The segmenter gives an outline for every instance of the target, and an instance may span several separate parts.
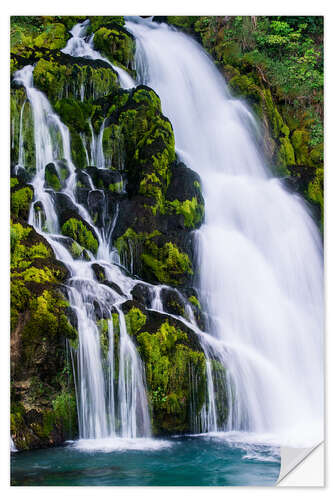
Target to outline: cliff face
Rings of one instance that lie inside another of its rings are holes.
[[[324,196],[323,187],[323,16],[165,16],[156,18],[157,21],[169,23],[193,36],[208,52],[227,81],[233,95],[245,99],[257,116],[263,130],[263,141],[262,148],[274,174],[283,177],[290,188],[300,193],[308,202],[318,223],[322,229]]]
[[[94,228],[102,228],[118,214],[113,232],[113,242],[118,251],[121,263],[131,274],[149,283],[178,287],[183,293],[167,288],[160,293],[165,311],[187,318],[189,307],[201,326],[204,320],[193,284],[196,274],[192,230],[200,226],[205,215],[199,177],[176,159],[172,125],[162,113],[159,98],[152,89],[142,86],[127,91],[120,88],[116,72],[107,62],[70,56],[61,52],[70,37],[69,30],[84,17],[13,17],[11,32],[11,128],[12,132],[11,153],[11,433],[18,450],[56,445],[78,434],[77,413],[71,357],[78,345],[78,326],[75,312],[70,308],[65,286],[70,276],[65,266],[57,260],[49,243],[27,223],[34,194],[31,181],[36,173],[33,112],[24,87],[14,82],[14,72],[29,64],[34,64],[34,86],[45,94],[70,133],[72,159],[76,169],[75,198],[90,214],[94,227],[84,220],[71,200],[63,191],[70,172],[60,150],[57,163],[45,166],[44,186],[52,196],[57,213],[63,243],[74,259],[90,259],[97,255],[99,242]],[[149,288],[142,283],[132,290],[132,299],[122,305],[127,328],[145,365],[148,398],[154,433],[190,431],[191,412],[198,414],[206,397],[206,359],[196,336],[178,320],[150,310],[152,298]],[[122,17],[91,17],[88,32],[94,35],[94,46],[114,64],[134,75],[133,63],[134,43],[132,36],[126,31]],[[95,304],[94,317],[100,333],[102,355],[106,357],[108,348],[107,327],[108,315]],[[121,292],[117,284],[106,281],[104,266],[94,263],[92,267],[97,281]],[[102,129],[101,142],[104,153],[103,168],[96,168],[96,142]],[[47,233],[43,203],[36,203],[33,210]],[[115,342],[119,342],[119,319],[116,309],[112,315],[115,328]],[[217,375],[224,369],[216,362],[213,372]],[[191,389],[194,379],[198,381],[195,396]]]

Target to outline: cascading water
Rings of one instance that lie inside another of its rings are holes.
[[[165,25],[138,18],[129,18],[125,26],[136,38],[136,66],[139,82],[152,87],[161,98],[163,112],[170,119],[174,129],[178,156],[201,176],[206,209],[205,224],[197,234],[198,250],[200,257],[201,293],[210,317],[210,331],[221,346],[221,356],[228,371],[230,408],[227,429],[272,434],[279,443],[309,446],[322,440],[323,408],[323,258],[320,235],[302,200],[297,196],[287,192],[280,181],[271,177],[259,153],[254,137],[257,133],[254,119],[243,103],[232,98],[221,75],[199,45],[189,37]],[[208,430],[216,430],[212,397]],[[203,342],[207,350],[212,348],[207,337]]]
[[[46,238],[51,245],[57,258],[67,266],[71,274],[67,288],[70,305],[76,313],[79,337],[79,342],[76,358],[76,390],[77,394],[80,438],[95,439],[119,436],[120,437],[133,438],[150,435],[150,424],[142,364],[126,329],[123,315],[118,305],[130,297],[129,292],[136,282],[120,274],[122,273],[112,263],[112,254],[104,237],[93,224],[87,210],[76,201],[75,188],[75,168],[71,159],[69,131],[54,112],[46,96],[33,87],[33,66],[26,66],[15,74],[15,81],[24,86],[33,112],[36,158],[36,173],[32,183],[34,190],[34,200],[28,222]],[[65,161],[69,174],[62,192],[69,197],[79,213],[94,229],[100,244],[98,257],[102,258],[108,277],[116,277],[123,288],[123,296],[108,287],[99,283],[94,277],[90,264],[97,261],[90,252],[91,262],[74,259],[62,243],[63,236],[59,235],[59,223],[51,189],[45,189],[45,166],[50,163],[57,165],[60,158]],[[99,328],[97,326],[93,303],[97,303],[101,310],[107,311],[110,318],[108,323],[109,347],[105,362],[102,358]],[[114,331],[112,323],[112,306],[118,311],[120,320],[120,334],[119,361],[121,376],[118,388],[116,386],[114,370]],[[34,206],[38,203],[42,205],[45,218],[43,225],[40,217],[36,217]],[[109,238],[111,239],[113,224],[111,224]]]

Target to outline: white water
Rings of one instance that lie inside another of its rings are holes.
[[[68,42],[66,46],[61,52],[72,55],[74,57],[82,57],[95,60],[102,60],[108,64],[114,69],[118,76],[121,87],[127,89],[134,87],[135,83],[129,74],[123,69],[113,64],[106,58],[93,48],[93,35],[89,37],[88,41],[85,40],[85,35],[89,20],[87,20],[82,23],[75,25],[71,31],[72,37]],[[81,98],[83,100],[82,95]]]
[[[200,255],[201,295],[212,320],[209,331],[223,342],[223,358],[228,370],[231,408],[227,429],[271,434],[280,443],[309,446],[322,440],[323,429],[323,258],[321,240],[316,226],[300,198],[287,192],[277,179],[271,178],[253,138],[258,132],[254,119],[242,102],[232,99],[221,75],[199,45],[189,37],[166,26],[138,18],[128,18],[125,26],[137,38],[136,64],[139,81],[153,88],[161,98],[163,112],[171,121],[175,132],[176,148],[181,159],[201,176],[206,209],[205,223],[198,235],[198,250]]]

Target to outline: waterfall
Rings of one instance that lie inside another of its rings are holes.
[[[111,66],[117,74],[119,79],[119,82],[122,88],[127,89],[134,87],[135,83],[129,74],[123,69],[115,65],[93,48],[93,41],[94,35],[91,35],[87,41],[85,36],[87,27],[90,21],[87,20],[82,23],[75,25],[70,32],[72,35],[62,52],[73,56],[74,57],[82,57],[95,60],[102,60]],[[84,91],[81,95],[81,100],[83,100]]]
[[[188,36],[166,25],[139,18],[127,18],[126,27],[136,38],[136,67],[139,83],[146,84],[155,90],[161,99],[163,113],[170,119],[173,126],[178,157],[201,176],[206,210],[205,223],[197,233],[197,248],[200,260],[200,284],[201,296],[210,317],[210,333],[223,348],[221,352],[228,373],[230,410],[227,429],[273,434],[280,443],[308,446],[322,440],[323,406],[323,254],[320,235],[304,203],[299,196],[286,191],[281,181],[272,177],[260,153],[255,139],[259,133],[256,122],[243,102],[232,98],[222,76],[200,46]],[[217,430],[212,405],[206,418],[208,430]]]

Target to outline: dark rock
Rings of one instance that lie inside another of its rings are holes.
[[[186,166],[182,163],[174,163],[171,170],[172,172],[171,180],[166,193],[166,198],[171,201],[178,200],[181,202],[183,202],[189,199],[190,200],[194,197],[198,197],[201,204],[203,201],[200,189],[195,184],[195,182],[201,185],[200,176],[195,172]]]
[[[106,286],[107,286],[112,289],[117,293],[122,296],[124,296],[124,294],[120,287],[115,283],[113,282],[107,281],[109,280],[105,280],[101,283]]]
[[[97,263],[93,263],[91,266],[95,276],[98,282],[99,281],[101,284],[105,279],[105,272],[104,267]]]
[[[142,283],[137,283],[134,287],[131,292],[133,299],[141,304],[145,307],[150,307],[151,305],[152,297],[152,293],[149,286],[146,285]]]
[[[92,188],[92,182],[90,177],[88,173],[80,169],[76,169],[76,173],[77,183],[83,187],[89,190],[93,189]]]
[[[97,226],[100,227],[103,225],[104,220],[105,198],[103,190],[91,190],[88,195],[87,202],[90,214],[91,214],[92,218]]]
[[[22,166],[16,166],[15,170],[15,174],[20,184],[27,184],[27,183],[31,182],[33,176]]]
[[[63,193],[54,193],[54,200],[59,220],[59,225],[63,225],[65,221],[69,218],[68,214],[71,214],[72,217],[74,212],[76,218],[77,214],[77,208],[76,206],[68,195]]]
[[[162,288],[161,293],[161,298],[163,305],[163,309],[167,312],[171,314],[177,315],[184,316],[184,301],[180,293],[176,289],[168,288]]]
[[[71,307],[69,305],[66,310],[66,315],[72,326],[76,329],[78,328],[78,320],[76,311]]]

